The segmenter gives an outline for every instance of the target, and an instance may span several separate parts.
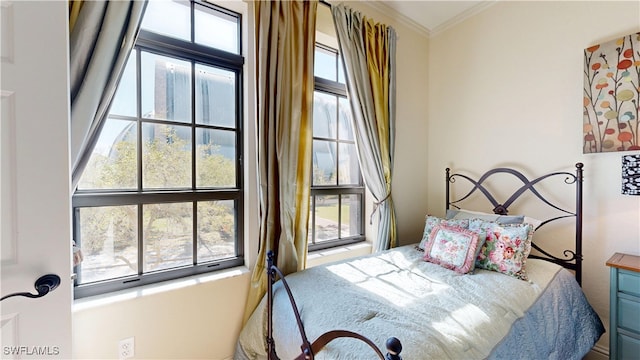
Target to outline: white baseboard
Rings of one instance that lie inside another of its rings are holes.
[[[583,359],[584,360],[608,360],[609,358],[609,349],[602,346],[598,344],[596,344],[591,350]]]

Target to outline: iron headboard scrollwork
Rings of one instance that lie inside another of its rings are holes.
[[[553,172],[530,180],[519,171],[509,168],[497,168],[487,171],[477,180],[463,174],[457,173],[451,174],[450,169],[446,167],[446,209],[453,207],[460,210],[460,204],[474,193],[479,192],[492,204],[494,213],[500,215],[507,215],[511,205],[525,193],[530,192],[541,201],[550,207],[559,211],[562,215],[549,218],[542,221],[536,228],[537,230],[549,223],[566,218],[575,218],[575,240],[574,249],[567,249],[563,251],[563,257],[555,256],[541,248],[538,244],[532,243],[532,247],[541,254],[530,254],[529,257],[549,261],[574,271],[578,284],[581,284],[582,276],[582,225],[583,219],[582,210],[583,204],[582,200],[583,192],[583,163],[575,163],[575,174],[568,172]],[[545,179],[565,177],[564,183],[575,186],[575,206],[574,210],[568,210],[551,201],[534,187]],[[485,186],[485,182],[491,177],[499,174],[507,174],[513,176],[521,181],[523,185],[518,188],[502,202],[498,201],[492,192]],[[458,199],[451,199],[451,184],[455,183],[457,179],[463,179],[473,185],[469,191]]]

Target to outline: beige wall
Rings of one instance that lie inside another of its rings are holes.
[[[615,252],[640,253],[640,197],[620,195],[621,153],[582,155],[583,49],[640,30],[640,3],[636,1],[620,2],[604,1],[600,2],[546,1],[533,2],[501,1],[477,15],[430,37],[427,156],[428,209],[435,214],[443,215],[444,191],[442,170],[447,167],[478,173],[496,166],[515,165],[532,175],[559,170],[573,171],[575,162],[585,163],[584,200],[584,267],[583,288],[589,300],[608,327],[609,271],[604,262]],[[608,337],[605,333],[598,345],[608,349]]]
[[[196,358],[227,359],[232,357],[240,327],[250,276],[247,268],[221,274],[171,282],[165,285],[148,287],[138,291],[131,291],[104,299],[89,299],[76,302],[73,315],[73,353],[75,358],[117,358],[117,344],[121,339],[135,337],[135,358],[192,359]],[[397,140],[393,196],[397,211],[399,236],[403,244],[419,241],[427,208],[427,158],[427,121],[427,34],[402,23],[402,19],[390,17],[386,12],[359,2],[350,5],[378,21],[386,23],[395,28],[399,38],[397,50]],[[257,199],[254,176],[255,158],[251,155],[245,175],[252,179],[248,186],[246,234],[248,234],[245,246],[248,264],[253,264],[257,250]],[[365,246],[353,246],[349,251],[326,251],[312,256],[309,261],[310,265],[336,260],[345,256],[365,254],[371,247]],[[246,95],[247,139],[255,139],[252,117],[253,97]],[[255,144],[247,140],[246,154],[255,154]],[[246,78],[252,79],[250,55],[248,53]],[[252,84],[246,84],[247,93],[252,94]],[[368,226],[367,236],[375,232]],[[246,38],[244,44],[251,44],[251,39]],[[244,16],[245,22],[250,21],[250,16]],[[253,31],[244,31],[249,37]]]
[[[129,337],[135,338],[135,359],[223,359],[230,358],[233,352],[233,347],[240,329],[245,300],[247,294],[250,275],[246,269],[242,269],[224,273],[171,282],[137,291],[128,291],[100,299],[93,298],[88,301],[78,301],[74,304],[73,321],[73,356],[77,359],[118,359],[118,342]]]

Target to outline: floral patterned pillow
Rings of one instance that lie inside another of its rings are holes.
[[[418,246],[420,249],[424,250],[425,246],[434,227],[441,224],[446,225],[455,226],[465,228],[469,228],[469,219],[457,219],[447,220],[436,217],[435,216],[427,215],[425,221],[425,227],[423,233],[423,237],[421,241]]]
[[[523,280],[528,281],[528,276],[525,268],[526,260],[531,250],[531,240],[533,233],[533,227],[527,223],[522,224],[504,225],[493,222],[476,219],[471,219],[469,227],[470,230],[478,232],[485,240],[476,260],[476,267],[498,272],[506,274]]]
[[[457,272],[461,274],[465,274],[473,271],[476,259],[478,254],[477,250],[480,245],[480,238],[478,233],[459,227],[444,225],[436,225],[433,229],[425,246],[424,260],[434,263]]]

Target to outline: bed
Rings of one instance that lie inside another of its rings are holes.
[[[285,281],[279,280],[277,268],[269,263],[269,291],[242,329],[236,348],[235,359],[373,359],[377,358],[406,359],[582,359],[604,332],[602,322],[588,302],[580,286],[582,278],[582,163],[577,163],[574,172],[553,172],[530,180],[518,170],[503,167],[491,170],[476,178],[446,169],[446,216],[442,218],[426,215],[424,236],[415,243],[377,253],[315,267],[286,276]],[[544,241],[533,236],[542,228],[567,221],[572,222],[575,237],[556,255],[540,246]],[[543,183],[557,178],[574,191],[576,200],[569,210],[555,203],[553,196],[544,196],[539,189],[546,189]],[[550,217],[539,220],[523,215],[509,215],[509,207],[519,199],[540,202],[550,208]],[[494,178],[506,176],[516,179],[517,187],[505,197],[498,197],[490,184]],[[462,204],[479,195],[489,201],[492,212],[468,211]],[[468,184],[462,192],[452,190],[462,183]]]

